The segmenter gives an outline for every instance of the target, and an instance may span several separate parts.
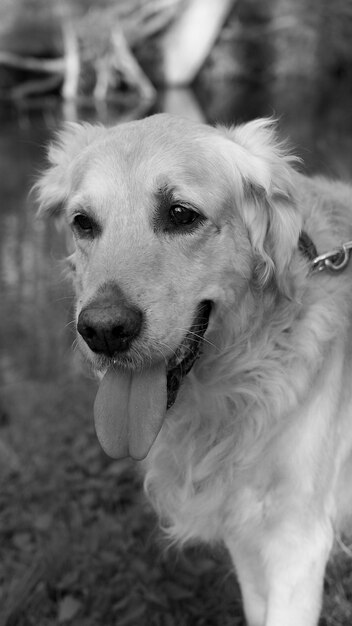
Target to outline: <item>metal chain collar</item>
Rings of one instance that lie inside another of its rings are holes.
[[[343,270],[347,267],[352,251],[352,241],[348,241],[340,247],[315,257],[311,263],[311,270],[313,273],[322,271],[326,269],[335,272],[339,272]]]

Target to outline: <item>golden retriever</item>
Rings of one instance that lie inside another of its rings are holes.
[[[144,462],[146,490],[171,539],[180,543],[195,540],[225,543],[231,555],[241,587],[247,623],[251,626],[315,626],[319,618],[324,572],[336,533],[347,518],[352,493],[351,464],[352,434],[351,335],[352,267],[348,265],[348,247],[340,253],[340,246],[352,239],[352,190],[346,184],[306,177],[295,169],[296,160],[277,139],[272,120],[258,120],[230,128],[212,127],[163,114],[109,128],[71,123],[49,150],[50,166],[38,183],[41,213],[63,213],[74,234],[75,251],[71,259],[77,296],[78,345],[101,379],[94,410],[97,434],[105,451],[116,459],[129,455]],[[334,251],[326,261],[315,256]]]

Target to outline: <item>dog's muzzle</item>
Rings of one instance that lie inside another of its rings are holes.
[[[138,460],[146,457],[161,428],[168,409],[174,404],[183,378],[188,374],[199,356],[204,335],[207,329],[211,310],[211,302],[205,301],[198,306],[192,325],[175,353],[168,363],[161,361],[149,364],[138,370],[127,369],[118,366],[118,359],[110,364],[101,382],[95,402],[94,411],[96,431],[100,442],[105,452],[114,458],[130,456]],[[105,346],[112,333],[107,327],[107,316],[99,326],[101,335],[98,339],[93,335],[94,345]],[[83,314],[81,320],[81,329],[87,337],[87,315]],[[140,332],[140,319],[135,317],[132,327]],[[119,334],[118,345],[124,349],[125,341]],[[104,350],[105,354],[114,355],[110,346],[108,351]],[[115,337],[110,345],[114,345]],[[89,314],[91,322],[91,310]]]

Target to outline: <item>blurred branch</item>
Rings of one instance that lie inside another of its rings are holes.
[[[74,7],[82,10],[79,15],[73,15],[72,5],[64,2],[58,4],[50,16],[61,32],[61,43],[62,55],[55,58],[43,58],[7,51],[0,52],[0,65],[28,73],[24,81],[22,75],[13,78],[22,83],[9,87],[6,94],[13,98],[21,98],[48,92],[48,90],[60,87],[62,96],[67,101],[88,97],[100,102],[122,97],[122,91],[135,91],[142,100],[153,101],[155,97],[154,87],[140,65],[133,51],[154,37],[158,36],[158,57],[155,64],[160,65],[164,84],[191,84],[210,52],[228,14],[235,0],[116,0],[113,4],[100,8],[93,6],[87,10],[79,3]],[[33,6],[39,8],[41,0],[32,0]],[[15,0],[17,10],[24,0]],[[52,78],[43,77],[39,74],[51,74]]]
[[[65,67],[65,62],[63,58],[55,59],[40,59],[36,57],[25,57],[9,52],[0,51],[0,64],[19,69],[37,72],[58,73],[62,74]]]
[[[21,98],[46,92],[61,85],[61,92],[64,100],[73,100],[88,96],[99,101],[118,98],[122,84],[137,91],[141,98],[151,100],[155,98],[155,90],[134,56],[132,49],[167,26],[172,21],[185,0],[150,0],[146,2],[139,0],[120,0],[115,5],[101,9],[92,8],[77,17],[73,17],[70,5],[60,4],[56,10],[56,19],[60,26],[62,37],[62,56],[55,58],[43,58],[6,51],[0,51],[0,66],[28,73],[29,78],[21,82],[0,92],[3,97]],[[51,78],[36,76],[31,78],[30,74],[52,74]]]
[[[71,20],[66,20],[62,22],[62,28],[63,40],[65,55],[65,75],[62,89],[62,93],[64,100],[77,98],[79,80],[80,64],[78,40],[74,29]]]
[[[194,80],[212,49],[225,21],[234,5],[236,0],[190,0],[184,5],[184,9],[172,26],[164,32],[161,38],[161,51],[165,76],[165,82],[170,85],[188,85]]]

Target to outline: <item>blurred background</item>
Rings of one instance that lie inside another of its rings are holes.
[[[183,626],[244,625],[237,583],[222,548],[190,547],[181,554],[165,548],[154,517],[142,493],[140,479],[130,461],[116,462],[104,456],[95,438],[91,415],[97,384],[83,368],[75,351],[71,288],[64,273],[65,237],[55,226],[35,220],[35,202],[28,193],[45,162],[45,145],[65,120],[86,120],[110,125],[164,111],[208,122],[233,123],[271,114],[279,119],[280,134],[288,137],[310,172],[352,180],[352,0],[0,0],[0,484],[0,626],[43,626],[66,623],[81,626]],[[352,554],[346,538],[326,576],[324,610],[320,626],[350,626],[352,622]]]

